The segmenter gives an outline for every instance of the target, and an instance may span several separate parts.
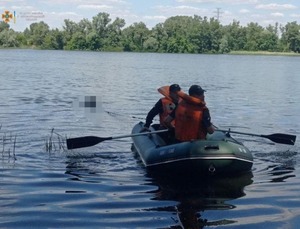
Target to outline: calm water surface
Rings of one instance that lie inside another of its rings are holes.
[[[236,177],[217,179],[206,179],[202,177],[184,178],[168,176],[158,177],[148,174],[137,156],[131,150],[131,138],[112,141],[105,141],[93,147],[69,151],[65,150],[64,138],[91,135],[104,137],[129,134],[134,124],[144,119],[148,111],[160,97],[156,89],[164,84],[179,83],[186,92],[191,84],[199,84],[207,90],[206,99],[214,124],[223,128],[255,134],[270,134],[279,132],[299,135],[300,66],[298,57],[153,54],[15,50],[0,50],[0,174],[0,228],[199,228],[297,228],[300,223],[300,201],[299,142],[294,146],[275,144],[265,139],[236,135],[254,154],[254,164],[251,173]],[[96,112],[76,106],[84,96],[97,96],[97,108]]]

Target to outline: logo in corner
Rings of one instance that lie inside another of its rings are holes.
[[[2,18],[5,23],[8,23],[12,20],[14,20],[15,23],[15,17],[16,19],[15,14],[15,10],[14,13],[12,13],[9,11],[4,11],[3,15],[2,13]]]

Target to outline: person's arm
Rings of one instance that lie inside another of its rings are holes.
[[[215,127],[211,124],[208,128],[207,126],[207,131],[209,134],[213,134],[215,130]]]
[[[156,104],[154,106],[148,113],[147,117],[146,118],[146,122],[144,126],[144,127],[149,128],[155,116],[163,112],[163,107],[161,99],[159,100],[158,100]]]
[[[176,107],[165,119],[163,123],[165,124],[163,125],[169,129],[174,129],[174,127],[172,123],[172,122],[175,118]]]
[[[211,122],[211,117],[208,109],[205,109],[203,112],[203,125],[206,129],[209,134],[210,134],[214,133],[215,129],[212,123]]]

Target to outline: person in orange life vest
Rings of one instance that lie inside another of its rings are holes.
[[[172,84],[172,85],[159,88],[158,91],[164,95],[164,97],[158,100],[152,109],[148,112],[144,126],[144,128],[142,128],[141,132],[145,131],[149,131],[149,128],[153,120],[156,115],[159,115],[160,121],[160,127],[159,125],[157,129],[166,128],[165,126],[164,128],[164,121],[167,116],[174,110],[178,103],[179,95],[178,97],[177,92],[181,90],[180,86],[177,84]]]
[[[212,134],[215,130],[211,120],[210,114],[205,102],[204,90],[198,85],[192,85],[189,89],[189,95],[182,92],[177,93],[182,99],[175,110],[165,119],[165,124],[170,128],[174,128],[171,122],[175,119],[176,124],[175,129],[175,135],[176,141],[180,142],[206,138],[207,133]]]

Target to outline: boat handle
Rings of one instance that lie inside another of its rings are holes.
[[[207,145],[209,146],[205,146],[204,149],[207,150],[219,150],[219,146],[217,145]]]

